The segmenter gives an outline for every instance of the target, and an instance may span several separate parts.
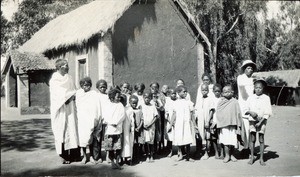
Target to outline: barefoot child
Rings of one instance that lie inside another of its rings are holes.
[[[218,159],[224,159],[224,147],[219,144],[218,143],[218,137],[219,132],[217,128],[216,127],[216,112],[213,116],[212,124],[210,128],[211,130],[211,140],[215,153],[215,158]],[[215,110],[217,106],[219,101],[220,101],[221,97],[222,88],[221,85],[217,84],[216,83],[213,87],[213,92],[214,94],[213,99]],[[219,149],[220,151],[220,157],[219,154]]]
[[[152,97],[151,104],[155,105],[156,108],[158,113],[158,118],[155,123],[155,133],[154,148],[154,152],[155,154],[159,154],[161,152],[163,144],[162,140],[163,138],[162,125],[164,120],[161,118],[163,118],[164,106],[161,100],[160,99],[159,88],[159,84],[156,82],[152,82],[150,85],[150,90],[152,94]]]
[[[105,150],[107,150],[109,154],[109,159],[111,160],[112,168],[115,169],[121,169],[121,168],[118,162],[119,162],[120,158],[120,154],[122,146],[121,139],[122,141],[122,129],[123,121],[125,118],[125,111],[124,107],[120,102],[120,98],[121,92],[117,89],[114,88],[109,91],[108,96],[110,100],[106,108],[107,108],[107,113],[105,118],[104,116],[104,123],[107,125],[104,138],[104,146]]]
[[[135,127],[134,122],[134,114],[131,104],[129,106],[125,107],[126,115],[126,117],[123,123],[123,141],[122,156],[124,160],[124,163],[127,164],[132,165],[133,146],[134,136],[134,131]],[[125,104],[127,99],[125,100],[124,98],[124,103],[122,104]],[[122,95],[125,97],[126,97],[124,94]],[[130,99],[129,102],[130,103]]]
[[[134,133],[133,148],[133,156],[132,158],[133,162],[139,163],[142,153],[142,146],[144,145],[145,141],[144,137],[143,124],[144,120],[143,119],[143,114],[141,110],[137,107],[139,100],[137,96],[133,95],[129,98],[129,102],[131,107],[128,108],[127,114],[132,114],[133,118]]]
[[[225,147],[225,157],[223,161],[225,163],[229,162],[231,160],[234,162],[238,160],[233,156],[234,147],[238,146],[237,145],[237,133],[240,133],[241,128],[242,124],[240,109],[238,102],[234,97],[233,99],[233,90],[231,85],[228,85],[223,88],[222,96],[223,95],[218,104],[216,111],[217,128],[221,129],[220,130],[219,140]]]
[[[168,155],[168,157],[171,157],[172,155],[172,142],[174,138],[174,124],[175,122],[174,117],[176,116],[173,116],[174,111],[174,106],[175,102],[177,99],[177,94],[175,89],[171,88],[170,90],[169,88],[169,96],[171,97],[166,97],[165,112],[166,125],[165,128],[165,137],[167,141],[167,150],[170,151]]]
[[[194,124],[195,122],[193,116],[193,110],[194,112],[193,104],[192,102],[186,99],[187,94],[187,90],[185,86],[178,86],[177,89],[176,88],[179,97],[175,102],[174,106],[174,110],[176,117],[174,128],[175,135],[174,138],[174,145],[178,146],[178,161],[179,161],[183,160],[183,156],[182,152],[184,148],[185,149],[186,155],[186,161],[190,161],[193,162],[194,160],[190,158],[190,144],[192,144],[193,140],[192,130],[190,129],[194,128]]]
[[[155,123],[158,118],[158,113],[156,107],[151,103],[152,97],[152,93],[150,92],[145,92],[143,95],[144,100],[144,104],[142,106],[142,111],[144,118],[144,125],[145,145],[145,149],[147,158],[147,162],[153,162],[154,145],[155,137]]]
[[[99,95],[101,104],[101,111],[103,119],[106,117],[106,113],[107,111],[106,107],[110,101],[106,92],[107,88],[107,83],[105,80],[101,79],[96,83],[96,88],[97,88],[99,92],[98,91]],[[93,149],[94,149],[93,153],[98,163],[102,163],[101,152],[102,145],[102,141],[104,137],[105,130],[105,126],[103,123],[102,128],[102,130],[100,134],[100,138],[98,142],[93,141]],[[108,154],[107,152],[106,160],[110,162],[109,159]]]
[[[205,142],[205,153],[202,159],[205,160],[209,158],[208,152],[210,148],[209,147],[211,139],[211,131],[210,127],[212,122],[211,121],[213,117],[213,115],[215,111],[213,98],[208,96],[209,92],[209,88],[207,84],[202,84],[201,87],[201,97],[198,97],[195,108],[196,108],[197,114],[197,128],[199,132],[200,136],[200,139],[198,139],[199,143],[196,143],[201,146],[203,145],[201,144]],[[197,147],[198,151],[202,148]]]
[[[94,153],[93,144],[97,144],[98,141],[99,143],[102,127],[101,107],[100,98],[97,92],[93,90],[91,90],[92,82],[89,77],[86,77],[82,79],[81,78],[80,83],[81,89],[77,90],[76,95],[76,102],[78,122],[78,126],[79,146],[81,147],[83,158],[81,162],[85,164],[89,161],[96,163],[98,157],[96,153]],[[86,151],[87,147],[89,147],[90,153],[93,158],[88,158]]]
[[[272,114],[271,104],[269,96],[268,96],[263,93],[265,88],[267,85],[266,81],[259,79],[261,80],[256,80],[254,83],[254,90],[255,94],[250,96],[247,100],[247,104],[248,110],[245,114],[245,115],[249,115],[250,139],[250,148],[251,154],[250,161],[247,163],[252,165],[254,162],[254,150],[256,139],[256,134],[257,132],[259,136],[260,150],[260,163],[263,167],[264,166],[266,165],[263,158],[264,148],[264,137],[267,121],[267,120]]]

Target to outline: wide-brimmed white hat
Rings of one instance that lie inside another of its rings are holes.
[[[245,69],[246,66],[250,65],[254,66],[254,69],[256,69],[256,63],[252,62],[254,61],[248,60],[244,60],[241,67],[243,69]]]

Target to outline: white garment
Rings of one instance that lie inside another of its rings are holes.
[[[101,108],[101,113],[103,118],[106,117],[107,117],[107,113],[108,111],[107,107],[110,103],[110,101],[107,94],[104,94],[100,92],[98,92],[100,98]]]
[[[247,108],[247,100],[249,97],[250,96],[254,94],[254,88],[253,79],[255,78],[251,77],[249,78],[246,74],[242,74],[237,77],[238,93],[238,98],[239,104],[241,108],[241,113],[243,114]],[[243,117],[248,117],[244,115],[243,115]]]
[[[122,153],[122,157],[132,157],[134,140],[134,131],[135,127],[134,122],[134,112],[132,108],[130,107],[129,106],[126,110],[126,117],[123,123],[123,144]]]
[[[171,126],[170,122],[172,117],[174,113],[174,109],[175,103],[176,100],[172,100],[170,97],[166,97],[165,110],[165,119],[167,119],[167,122],[165,126],[165,139],[169,141],[173,141],[174,137],[174,127],[171,127]],[[166,131],[170,128],[171,128],[171,131],[169,132]]]
[[[149,125],[150,125],[153,121],[158,115],[157,109],[156,109],[155,105],[152,104],[148,105],[142,104],[142,111],[144,118],[144,126]],[[152,143],[154,142],[155,128],[155,123],[153,123],[151,127],[147,130],[146,129],[144,130],[145,142],[148,143]]]
[[[193,142],[194,137],[192,132],[191,121],[191,112],[194,110],[192,102],[185,99],[179,99],[175,101],[174,110],[176,115],[176,119],[174,128],[175,134],[173,144],[178,146],[192,144]]]
[[[238,101],[241,109],[242,119],[244,124],[247,141],[249,140],[249,133],[250,135],[249,129],[249,125],[248,116],[244,115],[247,109],[247,100],[249,97],[249,96],[254,94],[254,86],[253,81],[254,77],[250,77],[250,79],[245,73],[241,75],[240,74],[237,78],[238,94]]]
[[[236,129],[232,126],[228,127],[225,127],[220,129],[219,139],[219,143],[221,144],[228,145],[232,145],[236,147],[237,147],[237,138]]]
[[[78,126],[79,146],[81,147],[85,147],[90,144],[91,144],[92,140],[92,134],[94,133],[98,140],[100,140],[101,123],[102,118],[101,115],[101,106],[100,97],[98,93],[96,91],[92,90],[86,92],[82,89],[78,89],[76,93],[76,103],[78,122]]]
[[[122,132],[123,121],[125,118],[125,111],[124,107],[121,103],[117,103],[109,102],[106,108],[107,108],[107,112],[105,114],[104,121],[107,125],[105,133],[107,135],[112,135],[121,134]],[[114,126],[115,125],[117,126]]]
[[[254,94],[250,96],[249,97],[247,100],[247,106],[246,111],[251,111],[255,112],[258,116],[258,117],[262,117],[266,119],[268,119],[272,114],[271,102],[269,96],[263,94],[259,96],[258,96],[255,94]],[[250,115],[249,117],[249,121],[254,121],[252,117]]]
[[[75,102],[71,101],[68,105],[64,103],[75,94],[76,90],[72,78],[68,73],[63,76],[59,72],[54,72],[52,76],[49,83],[50,89],[50,100],[51,104],[50,108],[51,116],[51,125],[54,136],[56,151],[58,154],[62,154],[62,143],[64,143],[64,150],[74,149],[78,147],[77,121],[76,113],[75,108]]]
[[[205,142],[205,134],[206,136],[205,128],[205,124],[209,125],[210,117],[210,111],[214,109],[215,109],[215,104],[213,98],[210,96],[203,98],[203,96],[199,98],[198,97],[197,103],[195,106],[197,118],[197,124],[199,132],[203,142]]]

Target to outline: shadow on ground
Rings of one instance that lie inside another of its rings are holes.
[[[54,140],[52,131],[51,126],[51,119],[29,119],[31,120],[8,121],[1,121],[1,152],[4,152],[12,150],[23,151],[33,151],[39,149],[46,149],[53,150],[55,149],[54,144]]]
[[[112,168],[108,165],[95,165],[87,166],[89,165],[83,166],[71,165],[67,165],[65,166],[50,170],[44,169],[32,169],[21,172],[15,173],[1,173],[1,176],[7,177],[12,176],[32,176],[30,177],[37,176],[100,176],[98,177],[105,176],[109,176],[120,177],[127,176],[125,177],[138,176],[132,172],[129,172],[124,170],[110,169]]]

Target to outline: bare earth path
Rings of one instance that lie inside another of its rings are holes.
[[[193,163],[189,162],[175,162],[176,157],[156,159],[154,163],[144,163],[133,166],[123,166],[123,170],[112,170],[106,162],[96,165],[88,164],[82,165],[78,162],[67,165],[62,165],[54,149],[53,136],[50,124],[50,119],[38,117],[33,119],[27,116],[26,118],[10,117],[4,109],[1,109],[1,176],[103,176],[133,176],[152,177],[171,176],[175,177],[200,176],[291,176],[300,175],[300,154],[299,150],[300,142],[300,107],[283,107],[273,106],[274,116],[270,118],[268,123],[265,141],[267,146],[265,150],[265,158],[267,165],[262,167],[257,160],[252,166],[247,165],[248,159],[242,159],[237,162],[231,162],[224,164],[221,160],[217,160],[212,157],[207,160],[197,160]],[[257,142],[256,147],[260,146]]]

